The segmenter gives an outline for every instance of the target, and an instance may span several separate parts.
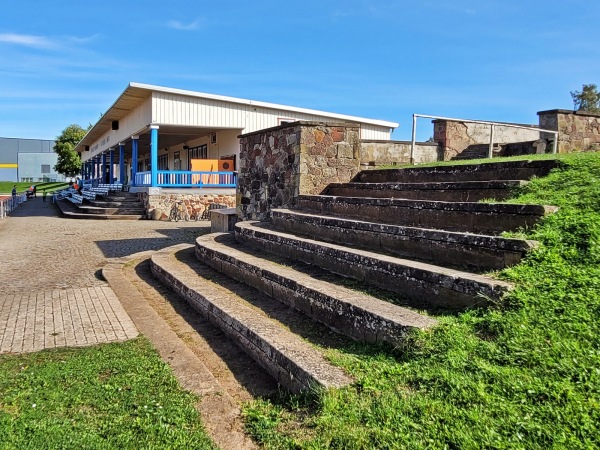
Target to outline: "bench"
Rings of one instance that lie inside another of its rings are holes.
[[[84,190],[86,189],[82,190],[82,194],[83,198],[89,201],[91,201],[95,200],[97,194],[94,192],[90,190]]]
[[[80,204],[82,203],[84,198],[83,195],[81,195],[77,193],[73,193],[69,196],[68,196],[64,198],[75,204]]]
[[[122,191],[123,187],[123,184],[121,183],[113,183],[111,184],[98,184],[98,188],[107,189],[110,191]]]

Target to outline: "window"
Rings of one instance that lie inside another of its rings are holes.
[[[189,148],[188,153],[188,170],[191,170],[191,160],[194,159],[207,159],[208,157],[208,148],[206,144],[204,145],[198,146],[193,148]]]
[[[176,152],[174,152],[174,170],[181,170],[181,165],[180,152],[178,151]]]
[[[168,170],[168,155],[160,155],[158,158],[158,170]]]
[[[41,172],[42,174],[46,174],[50,173],[50,165],[44,164],[42,164],[41,167]]]

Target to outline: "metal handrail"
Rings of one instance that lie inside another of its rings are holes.
[[[552,154],[556,154],[558,150],[558,131],[544,129],[534,126],[529,126],[493,121],[487,121],[467,119],[451,118],[439,116],[417,114],[413,114],[413,122],[411,148],[410,159],[410,164],[414,164],[414,152],[416,141],[416,133],[417,119],[418,117],[457,122],[476,123],[490,125],[490,140],[488,154],[489,159],[493,157],[493,149],[494,129],[495,125],[523,129],[534,130],[546,133],[553,134],[554,138],[552,150]]]

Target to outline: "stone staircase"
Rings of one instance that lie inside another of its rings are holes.
[[[64,205],[59,204],[63,213],[72,218],[89,219],[122,220],[138,220],[147,218],[145,208],[136,193],[110,191],[109,194],[104,196],[98,195],[95,200],[90,201],[84,200],[84,202],[78,205],[74,205],[70,204]]]
[[[246,221],[236,224],[234,233],[215,233],[198,237],[195,248],[196,258],[205,265],[202,273],[180,262],[167,251],[154,254],[151,264],[154,275],[171,287],[244,349],[284,387],[293,391],[343,386],[352,382],[350,377],[328,362],[317,348],[306,343],[289,328],[276,323],[262,310],[248,303],[236,288],[211,283],[212,274],[242,283],[265,296],[353,340],[400,346],[408,330],[433,328],[438,321],[423,311],[456,310],[485,306],[499,301],[513,286],[484,273],[517,264],[537,243],[531,241],[501,237],[503,231],[531,227],[545,215],[556,211],[555,207],[475,202],[487,198],[503,199],[533,176],[544,176],[559,163],[553,160],[509,162],[477,165],[362,171],[349,183],[330,184],[321,195],[299,195],[296,209],[273,209],[271,222]]]

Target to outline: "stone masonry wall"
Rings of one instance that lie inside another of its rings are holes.
[[[440,144],[443,150],[443,160],[449,160],[458,155],[469,147],[476,144],[489,144],[490,134],[490,125],[457,121],[439,120],[434,120],[434,141]],[[540,132],[536,130],[530,130],[504,126],[497,124],[494,127],[494,143],[503,144],[530,141],[534,141],[540,139]]]
[[[363,165],[367,164],[376,166],[387,165],[395,165],[410,164],[411,141],[372,141],[362,140],[360,158]],[[420,142],[416,142],[413,158],[415,164],[434,162],[441,160],[441,155],[438,149],[438,143]]]
[[[271,208],[294,207],[299,194],[319,194],[331,182],[347,182],[358,173],[360,165],[360,128],[358,124],[348,123],[325,123],[300,121],[240,136],[240,159],[238,181],[238,194],[240,198],[238,205],[238,216],[243,220],[269,220]]]
[[[194,210],[199,217],[212,203],[217,203],[225,205],[227,207],[235,207],[236,203],[236,198],[235,194],[197,193],[187,193],[163,191],[159,194],[138,193],[146,209],[148,217],[157,220],[168,220],[169,214],[171,209],[176,202],[182,201],[191,217]]]
[[[559,144],[558,142],[559,153],[567,153],[575,151],[600,151],[600,113],[595,113],[584,111],[577,111],[556,109],[552,110],[538,112],[540,128],[559,131]]]

